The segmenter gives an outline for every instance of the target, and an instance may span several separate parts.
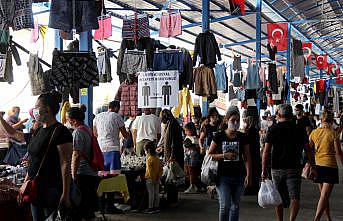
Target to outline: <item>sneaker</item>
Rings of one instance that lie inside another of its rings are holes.
[[[113,206],[114,207],[106,208],[105,210],[105,214],[123,214],[123,210],[121,210]]]
[[[158,208],[153,208],[155,214],[156,213],[160,213],[160,209],[157,207]]]
[[[191,185],[184,193],[189,194],[197,193],[198,189],[195,185]]]
[[[147,214],[152,214],[156,211],[152,208],[149,208],[145,210],[144,213]]]

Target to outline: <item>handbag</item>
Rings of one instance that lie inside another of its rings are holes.
[[[55,135],[57,130],[60,126],[57,126],[54,130],[49,142],[48,147],[45,153],[41,162],[38,170],[36,174],[33,179],[30,179],[24,182],[22,186],[20,187],[19,192],[17,196],[17,201],[19,205],[23,205],[23,204],[35,202],[37,199],[37,180],[36,178],[38,177],[41,170],[43,164],[44,164],[47,154],[48,153],[51,146],[52,141]]]

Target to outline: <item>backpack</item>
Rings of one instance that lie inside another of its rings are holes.
[[[81,130],[88,133],[91,137],[92,155],[92,159],[88,159],[88,158],[85,153],[82,153],[83,157],[88,161],[92,169],[96,171],[103,171],[104,169],[104,159],[103,154],[101,150],[96,137],[92,134],[90,130],[89,130],[85,127],[80,127]]]
[[[131,131],[132,125],[134,121],[133,120],[130,124],[128,129],[130,130],[128,131],[129,135],[128,138],[123,139],[123,144],[122,142],[123,148],[128,149],[129,149],[133,148],[134,144],[133,143],[133,137]]]

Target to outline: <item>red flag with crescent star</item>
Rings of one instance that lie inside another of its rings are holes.
[[[285,51],[287,50],[288,34],[288,24],[286,23],[277,23],[279,24],[269,23],[271,24],[267,24],[268,38],[268,42],[273,45],[277,46],[277,51]]]
[[[303,43],[302,46],[304,56],[306,64],[310,66],[312,62],[312,43]]]
[[[336,84],[343,84],[343,74],[341,74],[340,68],[338,64],[338,70],[337,68],[335,72],[336,74]]]
[[[316,61],[316,66],[318,70],[325,70],[328,66],[328,62],[327,55],[315,55]]]

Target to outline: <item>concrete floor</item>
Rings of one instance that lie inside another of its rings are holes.
[[[200,194],[190,195],[180,194],[180,203],[176,208],[166,209],[162,210],[160,214],[156,214],[150,215],[134,213],[128,213],[121,215],[106,215],[108,221],[113,221],[111,220],[120,221],[166,221],[213,221],[218,220],[218,201],[211,199],[205,194]],[[263,209],[258,206],[257,201],[257,197],[242,197],[240,216],[240,220],[245,221],[275,221],[274,210],[271,208]],[[319,197],[319,193],[316,185],[308,181],[304,181],[302,186],[301,207],[297,220],[302,221],[312,221],[315,214],[316,203]],[[343,221],[343,185],[341,184],[335,186],[331,199],[331,207],[332,217],[334,221]],[[289,211],[285,210],[285,218]],[[324,217],[322,220],[326,220]]]

